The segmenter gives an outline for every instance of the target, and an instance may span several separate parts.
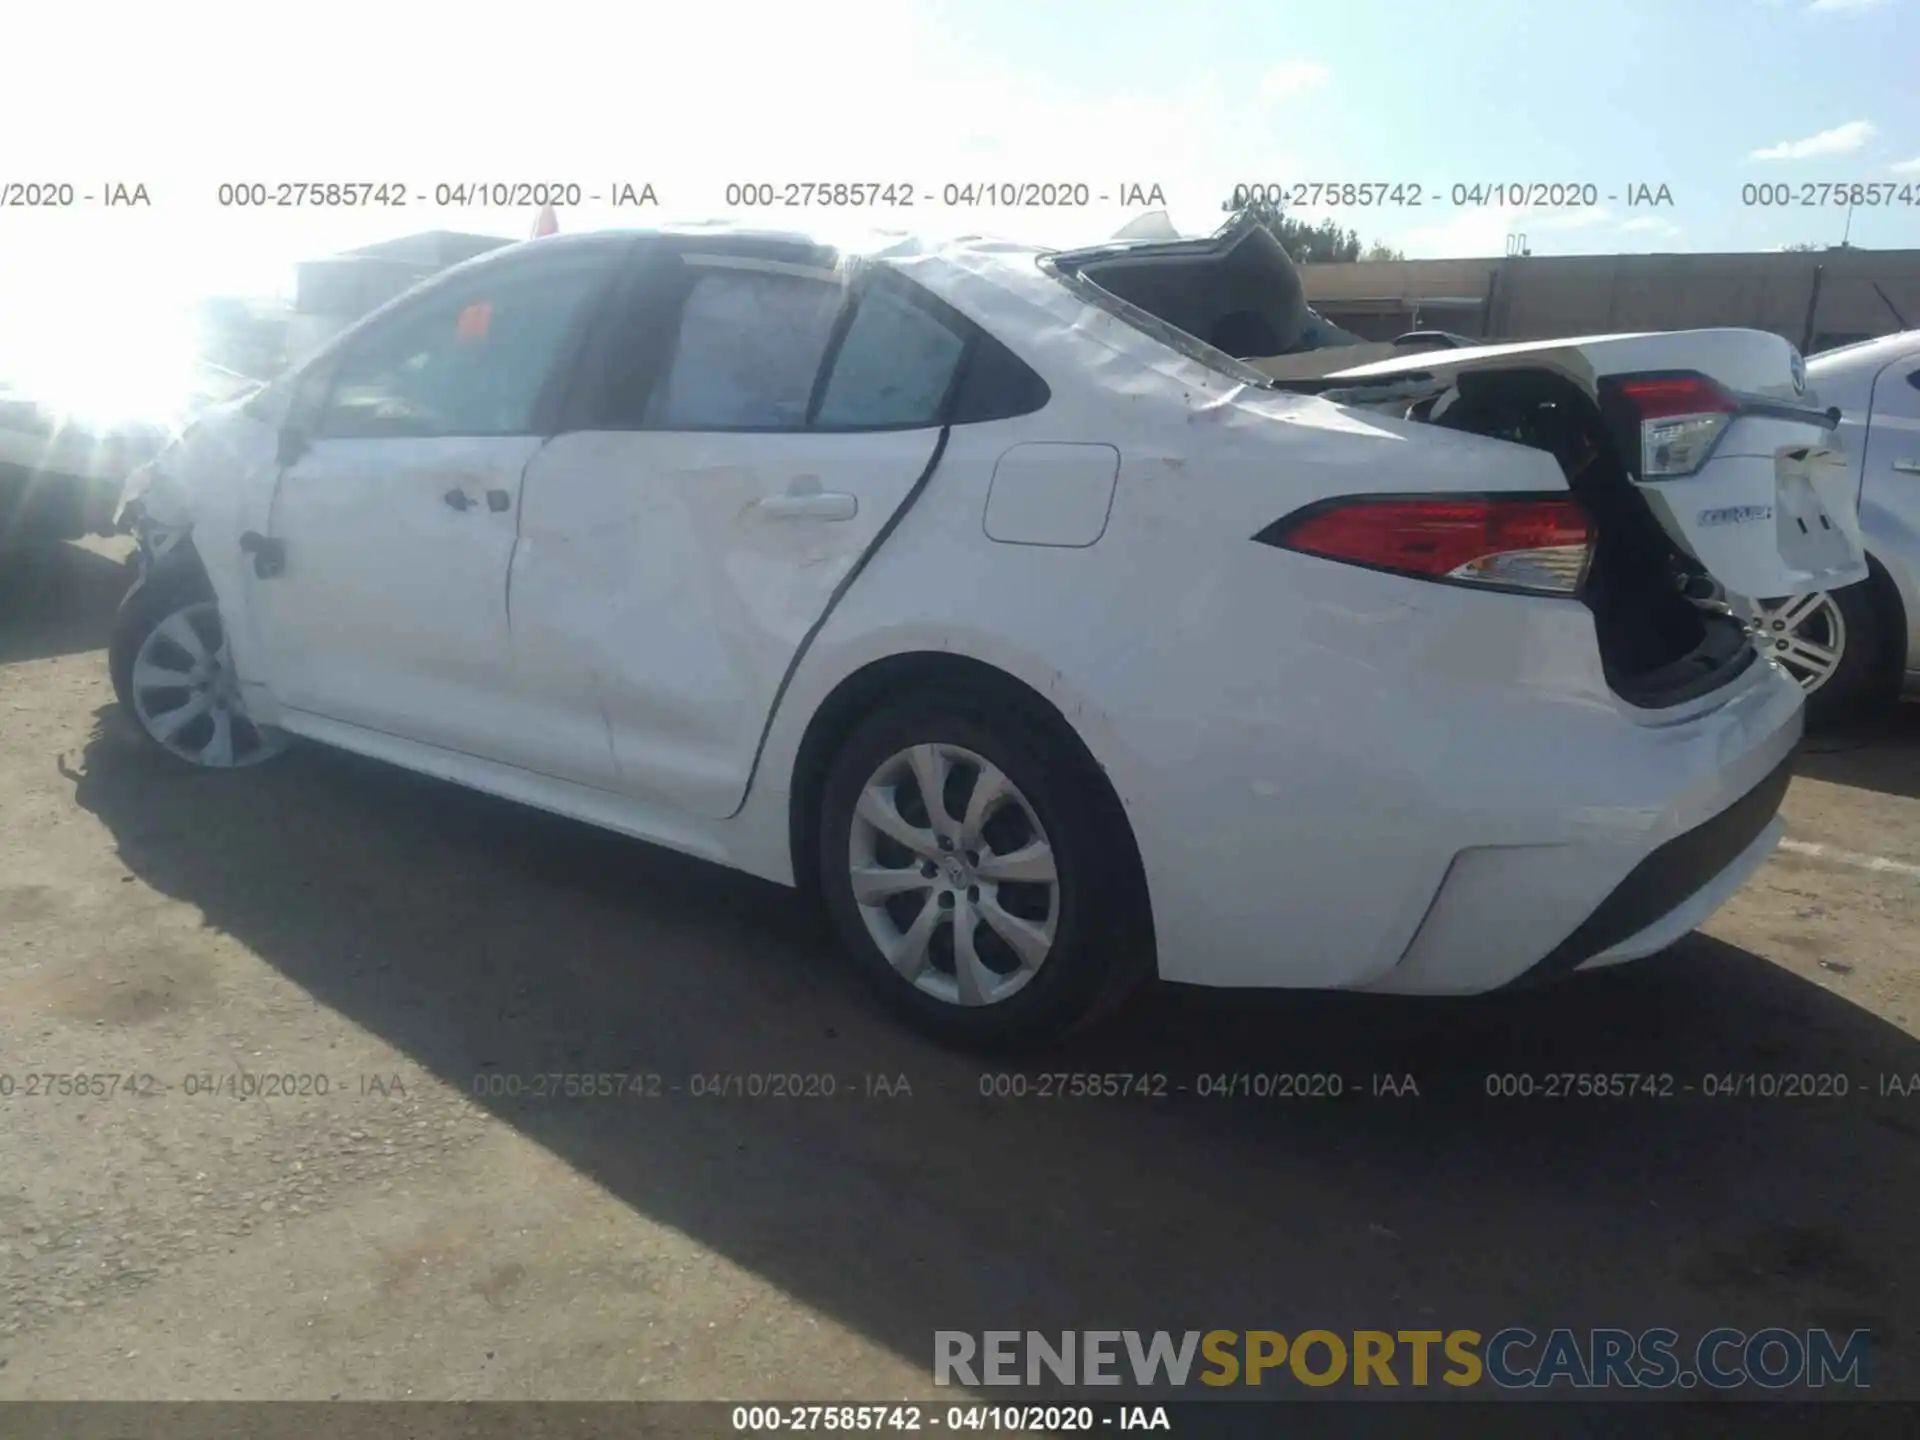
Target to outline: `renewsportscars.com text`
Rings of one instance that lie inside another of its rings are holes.
[[[1712,1329],[1688,1344],[1673,1329],[1553,1329],[1545,1333],[1514,1326],[1486,1335],[1474,1330],[1236,1331],[1138,1332],[1133,1330],[934,1332],[934,1383],[975,1387],[1016,1386],[1258,1387],[1262,1386],[1467,1387],[1490,1385],[1505,1389],[1708,1389],[1826,1387],[1869,1388],[1870,1331]]]

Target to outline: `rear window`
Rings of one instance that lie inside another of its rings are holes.
[[[1113,244],[1050,255],[1041,265],[1077,295],[1188,358],[1249,385],[1272,389],[1272,379],[1248,362],[1353,346],[1363,339],[1326,320],[1307,304],[1300,272],[1277,235],[1253,217],[1242,216],[1208,237],[1141,244]]]
[[[1054,269],[1054,277],[1078,298],[1112,315],[1178,353],[1245,384],[1271,389],[1272,379],[1253,367],[1178,327],[1123,299],[1080,275]]]

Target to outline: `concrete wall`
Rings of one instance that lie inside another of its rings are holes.
[[[1643,330],[1744,326],[1773,331],[1810,350],[1920,325],[1920,250],[1888,251],[1851,249],[1825,251],[1498,258],[1302,265],[1307,300],[1331,320],[1374,338],[1392,338],[1375,332],[1418,318],[1426,328],[1446,328],[1470,335],[1518,339]],[[1818,303],[1811,337],[1805,327],[1818,274]],[[1877,283],[1905,319],[1905,327],[1873,287]]]

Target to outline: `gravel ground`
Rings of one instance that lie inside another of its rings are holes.
[[[818,923],[787,892],[596,831],[315,748],[241,775],[187,774],[146,753],[113,705],[101,648],[123,577],[112,546],[91,546],[8,588],[0,615],[0,1072],[17,1078],[0,1105],[0,1396],[15,1398],[865,1398],[928,1395],[934,1329],[1674,1326],[1872,1328],[1876,1393],[1920,1398],[1919,1096],[1881,1092],[1920,1079],[1920,713],[1808,751],[1785,805],[1792,842],[1707,928],[1656,960],[1553,989],[1460,1003],[1159,990],[1119,1025],[1034,1069],[1199,1073],[1336,1071],[1365,1091],[1376,1073],[1411,1078],[1420,1093],[1323,1101],[985,1099],[978,1062],[929,1047],[876,1012],[831,956]],[[1490,1100],[1489,1073],[1665,1071],[1697,1089],[1664,1101]],[[1748,1072],[1845,1074],[1845,1099],[1705,1099],[1704,1077]],[[553,1072],[657,1074],[657,1095],[537,1101],[504,1093]],[[832,1077],[832,1098],[696,1098],[697,1077],[730,1072]],[[29,1074],[114,1077],[113,1096],[23,1093]]]

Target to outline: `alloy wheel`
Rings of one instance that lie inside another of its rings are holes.
[[[852,894],[868,932],[896,972],[919,990],[950,1004],[973,1007],[1001,1002],[1028,985],[1052,952],[1060,910],[1060,884],[1053,847],[1033,807],[1004,772],[981,756],[954,744],[923,743],[897,752],[875,769],[861,790],[852,821],[848,859]]]
[[[257,763],[281,751],[284,742],[279,732],[259,727],[247,716],[225,631],[213,600],[200,600],[181,607],[162,619],[143,639],[132,663],[131,682],[133,706],[138,723],[161,746],[184,761],[209,768],[233,768]]]
[[[1738,609],[1758,649],[1811,695],[1825,685],[1838,670],[1845,652],[1847,633],[1844,617],[1829,592],[1816,592],[1773,601],[1745,601]]]

